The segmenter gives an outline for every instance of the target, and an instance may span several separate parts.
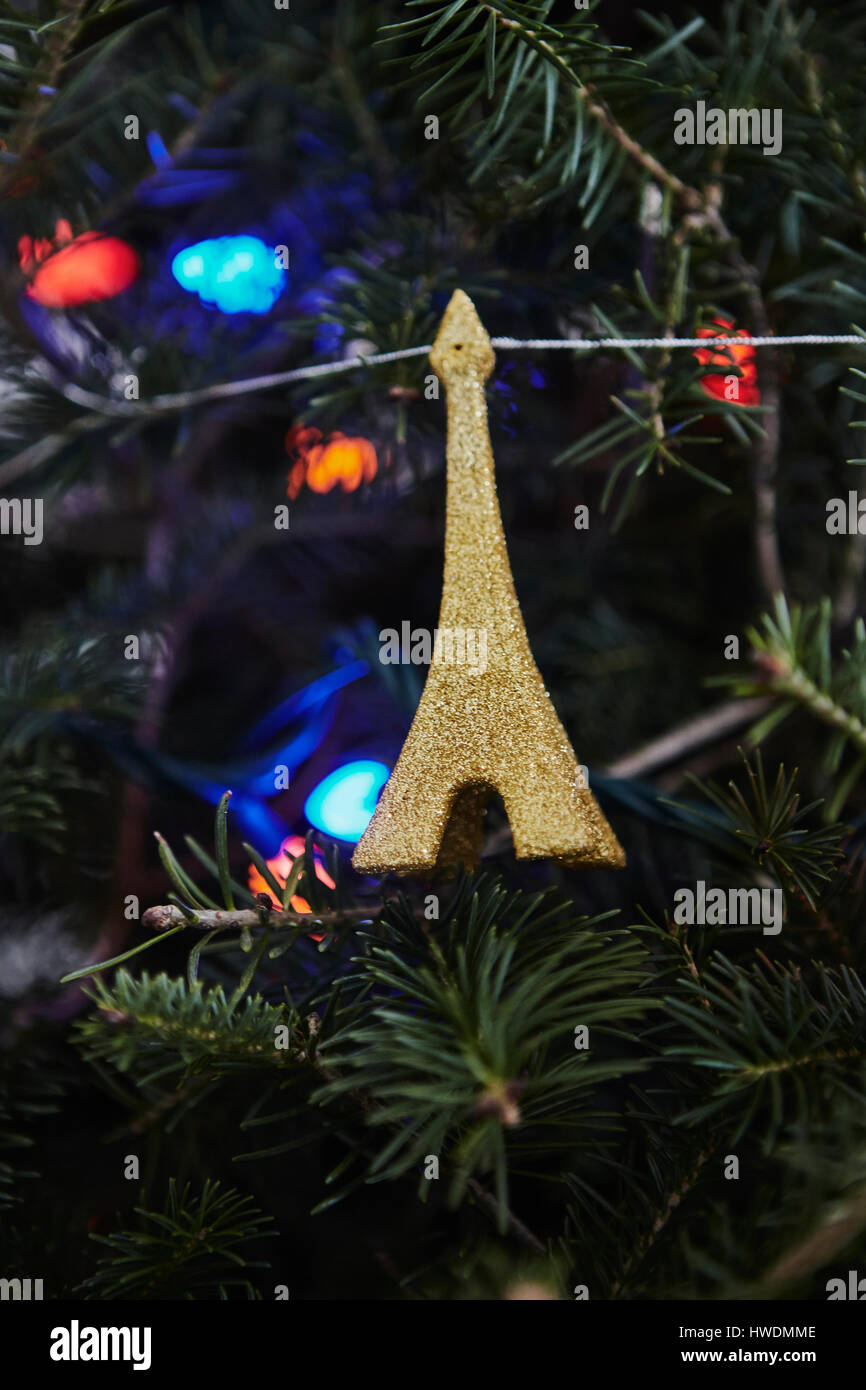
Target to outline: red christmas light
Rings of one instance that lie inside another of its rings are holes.
[[[758,385],[755,352],[748,333],[734,329],[733,321],[717,318],[713,327],[698,328],[696,336],[702,338],[734,337],[743,338],[743,345],[732,345],[710,349],[695,349],[694,354],[700,365],[711,365],[720,367],[720,374],[713,373],[702,377],[701,385],[706,394],[719,400],[731,400],[735,403],[748,406],[760,404],[761,397]],[[736,377],[731,367],[739,368],[743,375]],[[734,377],[735,384],[726,382],[726,377]]]
[[[140,260],[134,249],[121,239],[95,231],[87,231],[73,238],[69,222],[62,218],[55,224],[55,239],[21,237],[18,243],[20,267],[30,278],[26,294],[47,308],[67,308],[111,298],[121,293],[134,283],[140,271]]]

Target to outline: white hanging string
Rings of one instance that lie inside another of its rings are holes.
[[[388,352],[353,356],[337,361],[310,365],[254,378],[222,383],[187,392],[158,395],[147,401],[128,403],[102,397],[71,384],[66,384],[60,389],[68,399],[87,408],[118,416],[134,416],[155,411],[172,411],[219,399],[226,399],[304,380],[327,376],[429,354],[432,343]],[[664,349],[683,348],[712,350],[727,346],[742,346],[747,342],[755,347],[846,345],[866,346],[866,336],[855,334],[807,334],[803,335],[666,338],[519,339],[504,337],[490,339],[492,347],[508,350],[564,350],[587,352],[609,349]]]
[[[568,348],[578,350],[587,350],[629,348],[668,348],[677,347],[700,348],[712,348],[723,345],[742,345],[747,341],[754,346],[789,346],[839,344],[866,344],[866,336],[854,334],[833,335],[809,334],[808,335],[764,336],[741,335],[737,337],[699,338],[639,338],[619,339],[615,338],[562,340],[521,340],[509,338],[491,339],[492,346],[510,349],[545,349]]]
[[[55,386],[67,399],[93,412],[91,416],[72,422],[67,431],[48,436],[0,464],[0,487],[37,468],[71,437],[99,428],[101,416],[129,419],[181,410],[213,400],[226,399],[292,383],[429,354],[432,344],[311,365],[249,379],[223,383],[181,393],[159,395],[145,401],[129,402],[101,396],[72,384],[54,379]],[[755,337],[656,338],[518,339],[504,337],[491,339],[492,347],[508,350],[564,350],[588,352],[610,349],[691,348],[712,349],[749,343],[755,347],[866,345],[866,334],[808,334]]]

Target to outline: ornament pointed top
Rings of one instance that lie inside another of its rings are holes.
[[[483,381],[488,378],[495,362],[495,356],[487,333],[470,298],[464,291],[456,289],[446,309],[430,353],[430,362],[439,377],[447,385],[451,379],[472,375]]]

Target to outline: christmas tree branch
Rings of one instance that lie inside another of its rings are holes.
[[[857,1047],[834,1049],[821,1049],[814,1051],[808,1051],[796,1056],[788,1056],[777,1061],[766,1061],[759,1063],[750,1063],[743,1066],[739,1075],[748,1080],[759,1080],[769,1075],[834,1061],[866,1058],[866,1050]]]
[[[524,1245],[546,1255],[546,1247],[522,1221],[517,1218],[509,1206],[506,1210],[506,1230],[511,1230]],[[500,1205],[496,1197],[484,1188],[477,1179],[471,1178],[467,1185],[478,1203],[498,1228],[500,1220]]]
[[[495,17],[500,27],[515,34],[524,42],[541,54],[574,89],[590,117],[600,123],[610,137],[640,169],[695,209],[702,205],[699,192],[685,184],[624,129],[592,83],[584,83],[577,73],[556,51],[550,42],[535,30],[503,14],[497,6],[485,4],[479,7]]]
[[[825,122],[831,145],[839,166],[846,173],[854,202],[858,205],[861,215],[866,211],[866,176],[863,165],[852,153],[850,141],[836,116],[826,110],[825,93],[820,79],[819,64],[815,53],[804,48],[796,39],[797,25],[790,9],[789,0],[780,0],[780,7],[784,17],[784,29],[789,42],[793,70],[803,77],[808,108],[815,117]]]
[[[746,700],[726,702],[705,713],[696,716],[601,769],[607,776],[625,778],[644,776],[670,764],[679,762],[703,746],[725,737],[744,727],[769,709],[772,703],[767,696]]]
[[[732,686],[736,694],[750,697],[771,695],[775,706],[750,732],[753,744],[797,708],[807,711],[833,731],[826,755],[827,771],[837,774],[844,749],[850,744],[856,756],[839,781],[827,809],[828,817],[836,816],[866,764],[866,628],[861,618],[856,622],[850,647],[843,651],[835,667],[832,658],[832,606],[828,598],[805,609],[796,604],[790,608],[782,595],[777,596],[773,615],[763,614],[762,629],[748,628],[746,634],[752,646],[755,674],[716,677],[712,683]]]
[[[866,1189],[861,1185],[852,1192],[847,1192],[841,1200],[835,1200],[820,1222],[803,1238],[797,1239],[785,1253],[781,1255],[759,1280],[756,1291],[766,1298],[779,1297],[785,1288],[826,1265],[851,1242],[866,1226]]]
[[[153,1299],[226,1297],[226,1288],[240,1285],[253,1297],[249,1281],[240,1277],[243,1269],[268,1268],[267,1262],[244,1259],[244,1249],[250,1241],[276,1236],[271,1217],[260,1212],[251,1198],[229,1187],[223,1192],[219,1181],[206,1180],[201,1192],[193,1196],[189,1182],[179,1190],[175,1179],[169,1179],[168,1198],[161,1212],[148,1210],[143,1199],[135,1210],[140,1219],[138,1230],[123,1228],[107,1236],[96,1234],[91,1238],[105,1251],[95,1272],[74,1290],[79,1297],[97,1299]]]
[[[671,1218],[680,1206],[683,1200],[694,1187],[704,1166],[716,1150],[712,1146],[703,1150],[686,1176],[676,1185],[663,1202],[650,1229],[637,1242],[621,1269],[617,1278],[610,1287],[608,1294],[609,1299],[616,1299],[624,1289],[630,1275],[641,1263],[664,1231]]]
[[[860,752],[866,755],[866,724],[821,690],[802,668],[796,667],[788,670],[778,669],[771,671],[769,679],[774,694],[781,697],[790,696],[818,719],[844,734]]]
[[[13,148],[14,162],[3,171],[0,165],[0,197],[4,197],[22,174],[22,167],[38,141],[40,119],[55,97],[62,72],[78,39],[84,25],[83,12],[87,7],[87,0],[62,0],[60,18],[48,27],[49,31],[41,58],[37,60],[19,115],[18,123],[12,126],[9,137]]]
[[[633,164],[678,199],[685,211],[684,228],[709,229],[721,245],[724,257],[742,281],[749,309],[750,327],[757,336],[770,336],[771,330],[757,269],[744,257],[721,212],[721,186],[715,179],[702,190],[684,183],[626,131],[591,84],[585,84],[574,69],[557,52],[550,39],[501,14],[496,6],[485,6],[491,14],[496,15],[501,26],[519,35],[575,88],[586,109]],[[778,543],[775,482],[779,441],[779,392],[777,363],[772,352],[766,352],[761,374],[762,401],[766,409],[764,430],[755,447],[753,463],[754,519],[754,541],[757,572],[767,601],[785,588]],[[656,409],[656,433],[662,424]]]
[[[100,979],[95,980],[92,994],[97,1010],[77,1025],[78,1041],[86,1057],[107,1060],[122,1073],[132,1071],[143,1085],[172,1072],[192,1073],[206,1069],[217,1079],[225,1070],[287,1068],[306,1059],[307,1042],[299,1017],[284,1006],[272,1006],[258,996],[249,996],[239,1011],[220,986],[207,989],[197,980],[172,979],[165,974],[134,977],[120,969],[109,987]],[[292,1047],[275,1047],[276,1028],[286,1026],[294,1037]]]
[[[321,912],[275,910],[266,895],[259,895],[266,900],[258,910],[248,909],[223,910],[197,909],[190,917],[178,906],[168,905],[154,906],[146,910],[142,916],[142,926],[149,930],[164,932],[185,926],[194,927],[206,932],[235,929],[243,931],[262,926],[263,916],[268,927],[275,928],[300,926],[309,931],[320,926],[333,927],[345,921],[373,921],[379,910],[371,911],[370,907],[348,907],[337,910]]]

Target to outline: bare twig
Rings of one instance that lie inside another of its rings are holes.
[[[185,924],[203,931],[254,928],[262,924],[264,910],[268,926],[277,928],[297,925],[306,926],[332,926],[344,921],[373,921],[377,913],[368,907],[346,908],[321,912],[304,912],[261,909],[195,909],[193,917],[188,917],[179,907],[172,905],[159,905],[147,909],[142,916],[142,926],[147,930],[162,932]]]
[[[616,760],[603,770],[606,776],[626,778],[642,776],[670,763],[680,760],[698,748],[749,724],[766,711],[772,702],[769,696],[726,702],[710,711],[695,717],[620,759]]]
[[[843,1250],[866,1225],[866,1188],[861,1186],[836,1205],[832,1212],[828,1212],[826,1221],[816,1226],[805,1239],[800,1241],[781,1256],[759,1281],[760,1290],[770,1296],[775,1296],[785,1287],[808,1276],[828,1263],[838,1253]]]
[[[510,1230],[525,1244],[540,1253],[546,1253],[545,1246],[521,1220],[508,1209],[507,1214],[507,1223]],[[470,1178],[468,1185],[478,1203],[490,1215],[498,1221],[499,1206],[496,1198],[490,1193],[475,1179]]]

